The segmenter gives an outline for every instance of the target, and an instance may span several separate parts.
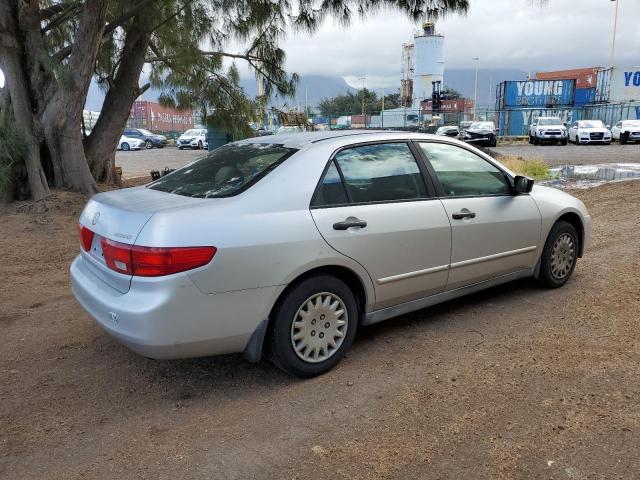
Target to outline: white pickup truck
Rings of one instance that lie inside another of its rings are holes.
[[[559,117],[539,117],[534,119],[529,128],[529,143],[538,145],[546,141],[549,142],[558,142],[562,145],[566,145],[568,137],[567,134],[567,129]]]

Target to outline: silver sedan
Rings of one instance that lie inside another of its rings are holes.
[[[255,138],[229,144],[148,185],[94,195],[79,218],[80,253],[71,264],[72,289],[79,302],[108,333],[138,353],[152,358],[175,358],[241,352],[251,361],[258,361],[265,353],[283,370],[299,377],[317,376],[333,367],[350,347],[358,328],[519,278],[534,277],[542,286],[556,288],[567,282],[590,239],[590,217],[581,201],[561,191],[533,184],[531,179],[516,175],[474,147],[449,138],[415,133],[342,131],[292,134]]]

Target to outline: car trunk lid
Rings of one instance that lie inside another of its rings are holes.
[[[79,221],[80,225],[92,231],[93,237],[88,251],[81,249],[83,255],[94,274],[108,285],[121,293],[125,293],[129,290],[132,276],[114,271],[107,266],[102,249],[102,239],[107,239],[127,244],[135,244],[136,239],[144,226],[155,213],[165,210],[200,204],[204,200],[154,190],[144,187],[133,188],[98,194],[91,198],[81,215]]]

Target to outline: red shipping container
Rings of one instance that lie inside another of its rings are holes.
[[[138,100],[133,103],[130,113],[130,125],[143,126],[155,133],[159,133],[177,131],[184,131],[195,126],[195,122],[194,115],[192,110],[184,110],[180,111],[172,108],[164,107],[157,103],[143,100]]]
[[[446,112],[461,112],[468,111],[473,109],[473,100],[462,98],[461,99],[441,100],[441,111]],[[421,104],[422,110],[426,112],[432,112],[432,100],[422,101]]]
[[[576,89],[595,88],[596,86],[597,74],[601,67],[590,67],[588,68],[574,69],[557,71],[537,72],[535,78],[539,80],[567,80],[576,79]]]

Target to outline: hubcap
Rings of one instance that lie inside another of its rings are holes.
[[[305,300],[299,308],[296,313],[291,326],[291,342],[296,355],[307,363],[319,363],[329,358],[337,352],[344,340],[348,327],[348,316],[346,308],[341,298],[332,293],[324,292],[313,295]]]
[[[557,238],[553,246],[551,254],[551,273],[556,279],[561,280],[565,278],[569,273],[573,265],[575,258],[575,245],[572,236],[567,233],[564,233]]]

